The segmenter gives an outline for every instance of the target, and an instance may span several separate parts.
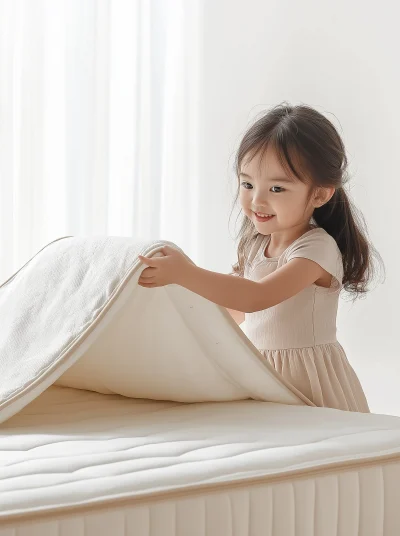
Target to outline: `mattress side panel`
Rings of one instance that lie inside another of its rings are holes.
[[[85,536],[98,536],[112,534],[128,536],[204,536],[215,536],[235,534],[243,536],[270,536],[281,534],[288,536],[334,536],[338,534],[370,536],[380,534],[387,536],[400,533],[400,511],[396,500],[397,484],[400,478],[400,461],[392,464],[364,467],[357,470],[345,470],[285,482],[252,484],[245,486],[233,486],[187,494],[183,492],[176,496],[148,499],[140,502],[132,500],[116,504],[105,504],[96,507],[76,509],[53,514],[29,515],[0,524],[0,536],[13,536],[16,532],[20,536],[51,536],[75,534]]]

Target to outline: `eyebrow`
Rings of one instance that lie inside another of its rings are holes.
[[[272,182],[276,181],[277,182],[294,183],[294,180],[284,176],[280,177],[274,177],[269,180]],[[240,172],[239,175],[240,176],[246,177],[250,179],[252,179],[253,178],[249,175],[243,172]]]

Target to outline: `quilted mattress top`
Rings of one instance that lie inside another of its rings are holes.
[[[188,404],[131,399],[116,395],[109,395],[57,386],[53,386],[0,427],[0,521],[14,516],[67,509],[81,505],[102,504],[120,499],[132,499],[209,487],[260,479],[281,479],[330,467],[342,467],[400,456],[400,417],[344,412],[332,409],[285,405],[251,400],[229,402]]]

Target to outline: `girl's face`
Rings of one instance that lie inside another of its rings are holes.
[[[242,208],[247,217],[253,222],[257,231],[265,235],[297,227],[308,227],[314,208],[311,198],[307,204],[310,187],[296,178],[289,177],[278,159],[271,145],[265,152],[261,163],[260,155],[256,155],[250,162],[244,157],[241,167],[241,172],[239,177],[240,187],[240,193],[239,197]],[[267,221],[258,221],[255,212],[274,215]]]

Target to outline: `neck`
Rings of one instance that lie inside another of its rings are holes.
[[[303,223],[301,224],[284,230],[271,233],[269,242],[267,248],[268,252],[268,256],[272,257],[277,256],[285,250],[288,246],[305,233],[316,226],[309,223],[305,224]]]

